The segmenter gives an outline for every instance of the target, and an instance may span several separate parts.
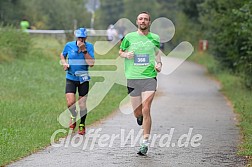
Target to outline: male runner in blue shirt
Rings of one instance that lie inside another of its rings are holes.
[[[86,102],[89,89],[89,83],[90,77],[88,73],[88,68],[93,66],[95,61],[94,54],[94,48],[92,43],[86,42],[87,32],[85,28],[80,28],[75,31],[75,37],[78,39],[75,41],[68,42],[65,46],[60,56],[61,62],[66,73],[66,86],[65,90],[68,110],[71,112],[70,126],[69,124],[70,129],[74,130],[76,126],[76,118],[77,114],[75,104],[76,100],[75,96],[76,92],[77,87],[78,88],[79,98],[78,100],[80,109],[80,115],[81,119],[78,132],[81,136],[85,134],[85,121],[87,114]]]

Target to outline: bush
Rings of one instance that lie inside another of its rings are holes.
[[[9,26],[7,27],[0,26],[0,61],[7,61],[11,60],[15,58],[19,58],[25,56],[28,52],[31,44],[31,40],[28,33],[24,32],[21,31]]]
[[[205,2],[200,5],[201,12],[201,16],[200,18],[201,22],[205,28],[205,32],[210,42],[212,52],[215,57],[221,64],[223,66],[239,75],[243,76],[245,83],[247,87],[252,88],[252,51],[252,37],[251,39],[252,31],[251,33],[252,23],[251,19],[252,15],[251,11],[252,9],[252,2],[249,0],[239,1],[219,0],[221,1],[209,0],[205,0]]]

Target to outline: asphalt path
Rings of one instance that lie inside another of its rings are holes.
[[[190,167],[240,167],[245,166],[246,162],[244,158],[237,156],[237,148],[240,143],[240,134],[239,129],[236,125],[236,117],[231,106],[225,97],[219,91],[220,85],[205,74],[206,70],[201,66],[191,62],[185,62],[170,75],[159,74],[158,79],[158,88],[153,103],[151,111],[152,117],[151,144],[147,156],[140,156],[136,154],[139,148],[139,143],[141,140],[141,127],[137,125],[136,120],[131,112],[132,110],[130,105],[126,105],[107,118],[97,123],[87,127],[87,134],[83,137],[75,133],[70,135],[51,146],[47,148],[11,164],[8,166],[69,166],[102,167],[106,166],[113,167],[123,166],[164,167],[175,167],[179,166]],[[57,132],[61,133],[69,133],[62,129]]]

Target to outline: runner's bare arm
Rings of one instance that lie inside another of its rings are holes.
[[[63,64],[63,69],[66,71],[69,67],[69,65],[66,61],[66,59],[61,52],[60,57],[62,66]]]
[[[93,67],[95,62],[95,60],[90,56],[88,52],[85,52],[83,53],[87,64],[91,67]]]
[[[161,72],[162,64],[161,57],[161,53],[159,49],[156,51],[156,55],[155,59],[157,64],[156,63],[155,68],[157,72]]]

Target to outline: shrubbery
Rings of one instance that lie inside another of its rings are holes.
[[[247,87],[252,88],[252,1],[248,0],[240,1],[236,1],[222,0],[218,1],[212,0],[205,0],[205,2],[200,5],[200,9],[201,15],[200,20],[203,26],[204,26],[205,34],[210,41],[213,54],[221,64],[223,67],[227,68],[236,73],[240,76],[244,78],[245,83]]]
[[[220,67],[222,69],[226,69],[236,75],[240,77],[244,83],[248,88],[252,89],[252,1],[250,0],[235,1],[225,0],[186,0],[186,4],[184,0],[179,0],[179,5],[186,17],[188,17],[188,22],[192,24],[185,23],[190,26],[185,30],[190,32],[181,31],[186,35],[192,36],[191,39],[194,37],[203,39],[207,39],[209,42],[209,48],[212,55],[214,55],[215,59],[219,61]],[[194,31],[199,32],[198,34]]]

